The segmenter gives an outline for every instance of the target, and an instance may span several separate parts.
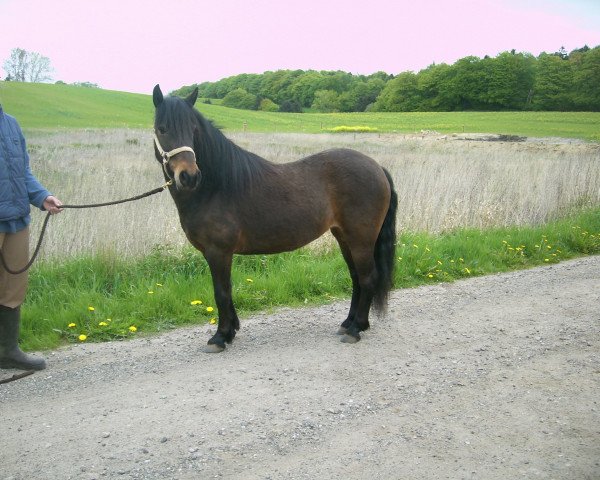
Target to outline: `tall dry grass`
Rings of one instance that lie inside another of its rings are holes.
[[[485,228],[512,225],[535,225],[567,214],[582,207],[600,205],[600,146],[596,144],[581,144],[529,142],[515,143],[461,141],[450,138],[363,134],[332,135],[234,133],[229,137],[240,145],[274,162],[289,162],[318,151],[340,146],[354,148],[374,158],[390,171],[394,179],[399,201],[397,222],[399,230],[438,232],[463,227]],[[160,167],[154,158],[150,131],[125,130],[34,132],[28,134],[32,169],[39,179],[65,203],[73,204],[102,202],[131,196],[151,189],[164,183]],[[44,246],[42,257],[68,256],[103,251],[120,255],[142,255],[157,245],[182,245],[187,242],[180,228],[176,210],[167,192],[132,203],[90,210],[68,210],[52,219]],[[37,239],[37,226],[41,225],[41,214],[35,211],[31,242]]]

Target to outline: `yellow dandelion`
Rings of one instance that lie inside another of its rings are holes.
[[[93,306],[88,306],[88,311],[92,312],[96,310],[95,309]]]
[[[129,327],[128,330],[133,333],[134,332],[138,331],[137,330],[137,327],[136,327],[132,325],[132,326]]]
[[[101,326],[108,326],[108,323],[103,321],[101,323],[100,321],[98,325]]]
[[[402,261],[403,257],[398,257],[398,260],[401,261]]]
[[[430,250],[429,247],[425,247],[425,250],[428,252],[432,251]]]
[[[420,247],[416,244],[413,244],[413,247],[418,249]]]
[[[217,323],[217,319],[214,317],[210,319],[209,322],[212,326],[213,325]]]
[[[551,260],[549,258],[545,258],[544,260],[545,262],[549,262]]]
[[[246,282],[251,283],[253,283],[253,279],[251,278],[246,278]]]
[[[437,259],[437,263],[440,265],[444,264],[441,262],[443,261],[438,260]]]
[[[156,283],[156,286],[159,287],[163,287],[163,284],[159,283]]]
[[[201,305],[203,302],[200,300],[194,300],[189,303],[192,305]]]
[[[210,313],[214,311],[214,308],[210,306],[206,308],[206,310],[209,314]]]
[[[432,274],[428,274],[428,278],[432,278],[435,276]]]
[[[68,326],[68,328],[73,328],[77,325],[74,323],[69,323]]]
[[[106,320],[107,322],[111,322],[113,320],[111,318],[107,318]]]
[[[471,273],[470,269],[466,267],[464,268],[466,269],[464,269],[466,273],[470,275]]]
[[[78,336],[78,340],[82,342],[85,341],[86,341],[87,337],[85,334],[81,334]]]
[[[150,294],[154,294],[154,291],[150,290],[146,293]]]

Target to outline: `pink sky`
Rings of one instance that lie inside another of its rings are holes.
[[[210,0],[0,0],[0,67],[16,47],[40,53],[49,58],[55,71],[53,78],[69,83],[89,81],[107,89],[147,93],[159,82],[166,92],[187,84],[214,80],[241,73],[261,73],[268,70],[289,69],[341,70],[354,73],[369,74],[380,70],[393,74],[408,70],[417,71],[433,63],[451,63],[466,55],[491,56],[513,49],[538,55],[542,51],[553,52],[564,46],[568,51],[586,44],[591,47],[600,45],[600,1],[596,0],[406,0]]]

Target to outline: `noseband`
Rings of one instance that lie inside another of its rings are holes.
[[[167,166],[171,158],[179,153],[186,151],[191,152],[194,156],[194,160],[196,159],[194,150],[190,147],[186,146],[179,147],[167,152],[163,149],[155,132],[154,134],[154,141],[157,149],[162,159],[162,163],[164,171],[168,178],[171,178],[167,170]]]

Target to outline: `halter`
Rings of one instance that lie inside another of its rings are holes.
[[[186,146],[179,147],[167,152],[165,152],[160,143],[156,133],[154,133],[154,141],[160,155],[162,159],[162,163],[163,169],[168,178],[171,178],[167,170],[167,166],[171,158],[179,153],[186,151],[191,152],[194,156],[194,160],[196,159],[194,150],[190,147]]]

